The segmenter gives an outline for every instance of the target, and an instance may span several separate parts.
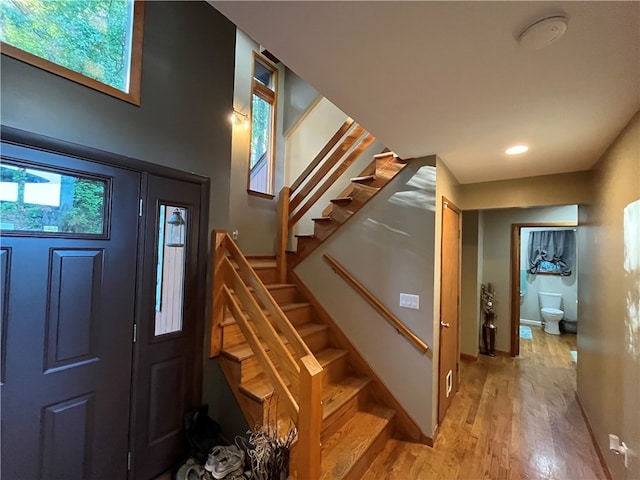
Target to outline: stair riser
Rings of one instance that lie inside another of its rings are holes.
[[[357,461],[351,470],[344,478],[346,480],[360,480],[379,453],[380,453],[391,436],[391,424],[388,424],[385,429],[381,432],[376,439],[367,450]]]
[[[264,284],[268,284],[277,283],[279,280],[279,276],[277,271],[275,267],[270,267],[268,268],[256,268],[255,270],[258,276]]]
[[[295,286],[286,287],[275,289],[269,289],[270,292],[275,301],[280,305],[283,305],[300,301],[299,295]]]
[[[345,424],[351,417],[353,417],[358,410],[361,403],[359,399],[360,395],[367,395],[363,390],[361,392],[342,405],[327,418],[323,420],[321,436],[321,442],[323,443]]]
[[[310,350],[314,353],[318,352],[329,346],[329,333],[328,329],[324,329],[313,333],[304,337],[303,338]]]
[[[223,349],[232,347],[240,344],[245,342],[245,338],[237,324],[231,324],[223,327]]]
[[[287,317],[293,326],[299,326],[303,324],[307,323],[313,320],[312,309],[310,305],[306,305],[293,309],[288,310],[284,312]]]
[[[323,367],[323,387],[326,387],[329,383],[334,383],[345,377],[350,373],[350,369],[348,363],[348,355],[344,355]]]

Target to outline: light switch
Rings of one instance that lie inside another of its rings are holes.
[[[399,303],[400,307],[408,308],[413,309],[419,309],[419,295],[400,293],[400,299]]]

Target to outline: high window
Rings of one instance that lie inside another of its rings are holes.
[[[0,0],[0,39],[2,43],[2,53],[87,86],[137,105],[139,104],[142,48],[143,3],[132,0]]]
[[[277,78],[277,70],[272,64],[258,54],[254,54],[252,87],[251,122],[251,135],[248,192],[269,196],[273,196],[273,171],[275,147],[274,142]]]

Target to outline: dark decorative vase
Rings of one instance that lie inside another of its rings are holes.
[[[496,356],[495,349],[495,336],[496,338],[497,327],[491,323],[485,322],[483,325],[483,336],[484,354],[490,356]]]

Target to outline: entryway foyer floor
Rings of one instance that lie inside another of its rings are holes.
[[[570,352],[576,349],[576,336],[572,334],[548,335],[538,328],[532,326],[533,340],[522,339],[520,344],[521,358],[480,356],[477,362],[461,362],[461,386],[449,409],[436,440],[435,448],[395,440],[391,440],[363,477],[367,480],[507,479],[589,480],[606,478],[575,397],[576,383],[575,363]]]

